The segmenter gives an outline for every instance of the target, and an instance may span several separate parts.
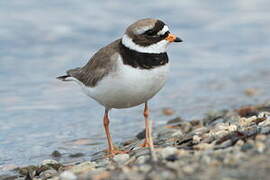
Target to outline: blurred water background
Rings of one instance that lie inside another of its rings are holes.
[[[241,0],[217,1],[213,0],[151,1],[95,1],[83,0],[79,1],[67,0],[47,1],[25,0],[0,0],[0,156],[0,172],[6,172],[9,168],[20,165],[38,164],[41,160],[50,158],[50,154],[55,150],[61,151],[64,157],[61,161],[76,161],[68,157],[69,154],[80,152],[85,153],[84,159],[89,159],[92,153],[105,148],[106,144],[104,131],[102,125],[103,108],[91,99],[82,94],[79,87],[72,83],[65,83],[58,81],[55,77],[64,74],[65,70],[85,64],[93,53],[98,49],[121,36],[128,25],[139,19],[147,17],[159,18],[167,22],[171,31],[183,39],[184,43],[171,45],[168,52],[172,66],[169,80],[165,87],[150,103],[151,115],[155,127],[174,117],[180,116],[187,120],[201,118],[205,112],[227,108],[236,108],[242,105],[261,103],[269,99],[270,80],[270,52],[269,48],[270,38],[270,0]],[[132,137],[144,127],[142,112],[143,106],[123,110],[113,110],[111,114],[111,129],[114,142],[120,142]],[[163,115],[161,110],[167,106],[175,110],[176,114],[170,117]],[[250,90],[255,92],[254,96],[246,96]]]

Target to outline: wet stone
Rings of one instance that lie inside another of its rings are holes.
[[[127,160],[128,162],[129,156],[128,154],[119,154],[115,156],[114,155],[113,160],[119,164],[122,164],[126,162]]]
[[[249,150],[253,149],[254,146],[251,144],[244,144],[241,148],[241,150],[245,152]]]
[[[223,110],[221,111],[215,111],[209,112],[207,113],[205,118],[203,119],[203,123],[206,125],[210,125],[214,123],[216,121],[224,118],[224,117],[228,111],[227,110]]]
[[[168,125],[173,125],[184,122],[184,121],[181,117],[177,117],[177,118],[172,119],[168,121],[167,122]]]
[[[18,173],[25,176],[29,174],[31,174],[38,170],[38,167],[36,166],[30,165],[30,166],[19,168],[17,168],[14,170],[20,172]]]
[[[57,171],[53,169],[49,169],[49,170],[44,171],[40,173],[39,177],[43,179],[51,178],[52,177],[57,175],[59,173]]]
[[[61,173],[60,176],[60,180],[77,180],[77,176],[72,172],[68,171],[65,171]]]
[[[71,172],[73,173],[76,174],[84,173],[88,171],[94,170],[96,166],[96,163],[90,161],[86,161],[86,162],[81,163],[77,165],[75,165],[71,168],[67,170]]]
[[[170,154],[172,155],[168,155],[166,158],[167,161],[172,161],[173,162],[177,160],[178,160],[178,156],[175,154]]]
[[[51,156],[57,158],[61,157],[63,155],[58,151],[56,150],[52,152]]]
[[[40,165],[42,166],[43,165],[47,165],[60,164],[60,163],[54,160],[49,159],[47,160],[42,161]]]
[[[175,111],[171,108],[163,108],[162,111],[164,115],[169,116],[175,114]]]
[[[143,131],[139,132],[136,136],[136,138],[140,139],[144,139],[145,137],[145,128]]]
[[[74,154],[70,154],[69,157],[74,158],[82,157],[86,154],[82,153],[76,153]]]
[[[140,156],[136,159],[136,163],[140,164],[144,164],[146,162],[150,160],[150,156],[149,155],[147,156]]]
[[[159,152],[161,156],[161,157],[165,159],[167,157],[171,155],[176,154],[177,150],[177,148],[173,147],[167,147],[163,149]]]

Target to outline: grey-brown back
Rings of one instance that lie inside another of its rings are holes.
[[[75,78],[81,82],[86,86],[93,87],[95,87],[100,80],[110,73],[114,69],[116,65],[116,61],[119,54],[119,47],[120,39],[118,39],[110,44],[101,49],[91,57],[91,58],[86,65],[80,68],[77,68],[66,71],[68,75]]]

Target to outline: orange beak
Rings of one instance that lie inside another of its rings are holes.
[[[165,39],[170,42],[183,42],[183,40],[177,37],[176,36],[176,35],[170,33]]]

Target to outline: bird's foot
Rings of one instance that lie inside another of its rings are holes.
[[[150,147],[150,143],[149,143],[145,141],[144,142],[143,144],[140,144],[140,147]]]
[[[140,147],[145,147],[149,148],[150,146],[150,142],[149,142],[145,140],[143,144],[140,144]],[[153,147],[156,147],[154,144]]]

